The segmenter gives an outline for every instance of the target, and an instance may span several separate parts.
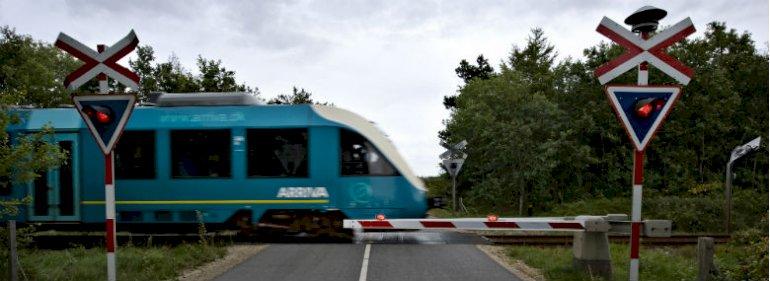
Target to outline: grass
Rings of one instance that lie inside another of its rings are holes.
[[[142,247],[126,246],[117,248],[117,280],[172,280],[185,270],[214,260],[223,256],[226,251],[225,247],[196,244],[184,244],[173,247],[164,246],[154,247]],[[21,255],[21,265],[28,280],[104,280],[106,276],[106,263],[105,250],[101,248],[89,248],[78,247],[62,250],[22,250]],[[20,280],[24,279],[20,272]],[[8,276],[7,272],[2,275]]]
[[[684,246],[682,247],[642,247],[640,254],[640,275],[643,280],[668,280],[672,281],[685,280],[695,280],[697,276],[696,246]],[[505,252],[512,258],[521,260],[531,267],[539,269],[546,279],[552,281],[582,281],[603,280],[598,277],[592,277],[587,273],[572,268],[572,247],[556,246],[541,247],[537,246],[509,246]],[[740,267],[739,262],[747,249],[741,246],[729,244],[721,244],[716,246],[715,262],[721,270]],[[612,280],[628,280],[628,271],[629,263],[628,254],[629,248],[627,244],[612,244],[610,250],[613,269]],[[728,274],[717,280],[767,280],[766,278],[758,279],[745,275],[736,279],[734,275]]]
[[[641,249],[640,274],[644,280],[694,280],[697,274],[697,269],[695,261],[695,247],[687,247],[672,248],[666,247]],[[513,258],[521,260],[532,267],[540,269],[544,276],[550,281],[569,280],[601,280],[600,278],[591,276],[587,273],[572,268],[572,249],[567,247],[510,246],[507,250],[507,254]],[[611,255],[613,270],[613,280],[627,280],[629,263],[628,258],[628,246],[624,244],[611,244]]]

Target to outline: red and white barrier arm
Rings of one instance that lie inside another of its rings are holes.
[[[400,219],[344,220],[343,225],[346,229],[414,230],[433,229],[456,230],[521,230],[554,231],[608,231],[611,225],[601,217],[593,216],[579,216],[574,218],[554,217],[530,218],[499,218],[492,220],[485,218],[430,219]]]

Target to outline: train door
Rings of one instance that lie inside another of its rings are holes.
[[[69,134],[55,134],[52,140],[58,144],[62,150],[66,151],[67,157],[65,161],[59,167],[51,169],[43,173],[29,185],[29,194],[32,198],[32,203],[29,208],[29,221],[80,221],[78,167],[79,167],[77,134],[71,133]]]

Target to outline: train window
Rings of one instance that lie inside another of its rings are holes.
[[[341,172],[342,176],[359,175],[394,176],[398,175],[397,171],[387,159],[379,152],[375,146],[359,134],[349,130],[340,129]]]
[[[154,179],[156,175],[155,146],[155,131],[125,131],[122,135],[120,140],[115,149],[115,170],[117,179]]]
[[[177,178],[222,178],[231,176],[231,163],[230,130],[176,130],[170,132],[171,138],[172,177]]]
[[[308,177],[308,134],[307,129],[248,129],[247,134],[248,156],[248,176],[257,177]]]

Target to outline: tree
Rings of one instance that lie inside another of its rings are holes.
[[[80,64],[68,55],[63,53],[51,44],[34,40],[31,36],[17,34],[15,29],[3,25],[0,29],[0,90],[3,94],[3,102],[7,105],[29,105],[37,107],[44,107],[71,104],[68,91],[63,85],[64,78]]]
[[[553,47],[549,47],[541,30],[535,29],[524,50],[515,48],[509,61],[503,64],[499,74],[471,77],[460,89],[455,108],[446,124],[447,128],[441,132],[442,144],[452,143],[465,139],[469,141],[468,151],[469,155],[460,190],[468,190],[468,186],[473,186],[467,193],[472,201],[490,203],[497,206],[517,206],[520,214],[531,214],[533,209],[555,198],[564,198],[559,187],[567,176],[567,172],[591,162],[587,147],[575,143],[576,133],[568,127],[568,117],[553,99],[557,90],[553,78],[557,75],[552,65]],[[465,70],[471,69],[461,62],[457,75],[462,78]],[[540,72],[539,76],[533,76],[532,69]],[[549,80],[539,79],[548,76]]]
[[[40,107],[53,106],[71,103],[63,84],[64,77],[77,66],[75,61],[61,53],[50,44],[33,40],[30,36],[17,34],[14,29],[6,26],[0,28],[0,194],[8,192],[12,183],[20,184],[32,181],[43,171],[56,166],[64,160],[66,155],[57,145],[47,141],[51,137],[52,129],[48,128],[40,132],[23,135],[11,135],[8,130],[9,126],[19,125],[24,121],[19,114],[21,105]],[[15,215],[18,210],[19,200],[2,200],[0,204],[0,216]]]
[[[456,74],[467,84],[474,79],[481,79],[483,80],[491,78],[494,74],[494,69],[490,65],[487,59],[482,54],[477,57],[476,62],[477,65],[472,65],[468,63],[465,59],[461,60],[460,64],[455,70]]]
[[[324,103],[314,102],[311,96],[313,94],[303,88],[299,89],[295,86],[292,90],[292,94],[281,94],[274,98],[268,101],[268,104],[312,104],[329,105],[333,105],[324,101]]]
[[[509,58],[500,67],[500,72],[489,79],[472,79],[460,87],[456,105],[439,136],[442,145],[465,139],[469,141],[468,156],[459,188],[467,197],[480,206],[512,206],[516,200],[519,208],[547,209],[555,203],[567,202],[595,196],[630,196],[630,170],[632,162],[632,146],[607,103],[602,87],[593,74],[593,70],[623,53],[623,48],[614,44],[601,43],[585,50],[582,60],[566,59],[555,64],[555,51],[541,30],[536,28],[532,32],[524,48],[514,47]],[[721,23],[710,23],[703,37],[674,44],[668,52],[695,70],[695,77],[683,90],[683,95],[647,150],[645,176],[645,196],[719,193],[724,179],[724,165],[731,149],[759,135],[767,139],[768,123],[768,55],[757,51],[749,34],[741,34]],[[763,142],[761,150],[733,168],[737,175],[735,184],[763,192],[767,192],[768,168],[767,145]],[[655,68],[650,67],[650,84],[671,84],[676,82]],[[636,71],[630,71],[612,81],[619,84],[636,84]]]
[[[235,72],[227,69],[221,66],[221,60],[208,60],[199,55],[197,62],[200,74],[199,82],[201,90],[205,92],[231,92],[236,91],[245,92],[249,92],[252,90],[243,84],[237,84],[235,78]]]
[[[494,70],[490,65],[487,59],[482,54],[477,57],[476,61],[477,65],[470,65],[465,59],[461,60],[460,65],[455,70],[456,74],[467,84],[474,79],[480,79],[484,80],[492,77],[495,75]],[[446,109],[450,109],[456,107],[456,100],[457,96],[452,95],[450,96],[444,96],[443,103]]]
[[[157,91],[173,93],[188,92],[246,92],[259,95],[258,89],[237,83],[235,71],[229,70],[223,66],[221,60],[207,59],[198,55],[197,64],[199,75],[195,75],[182,66],[177,56],[172,54],[166,62],[155,63],[154,51],[151,46],[140,46],[137,50],[137,59],[128,61],[132,69],[140,76],[141,91],[139,93],[140,99],[145,100],[147,94]]]

